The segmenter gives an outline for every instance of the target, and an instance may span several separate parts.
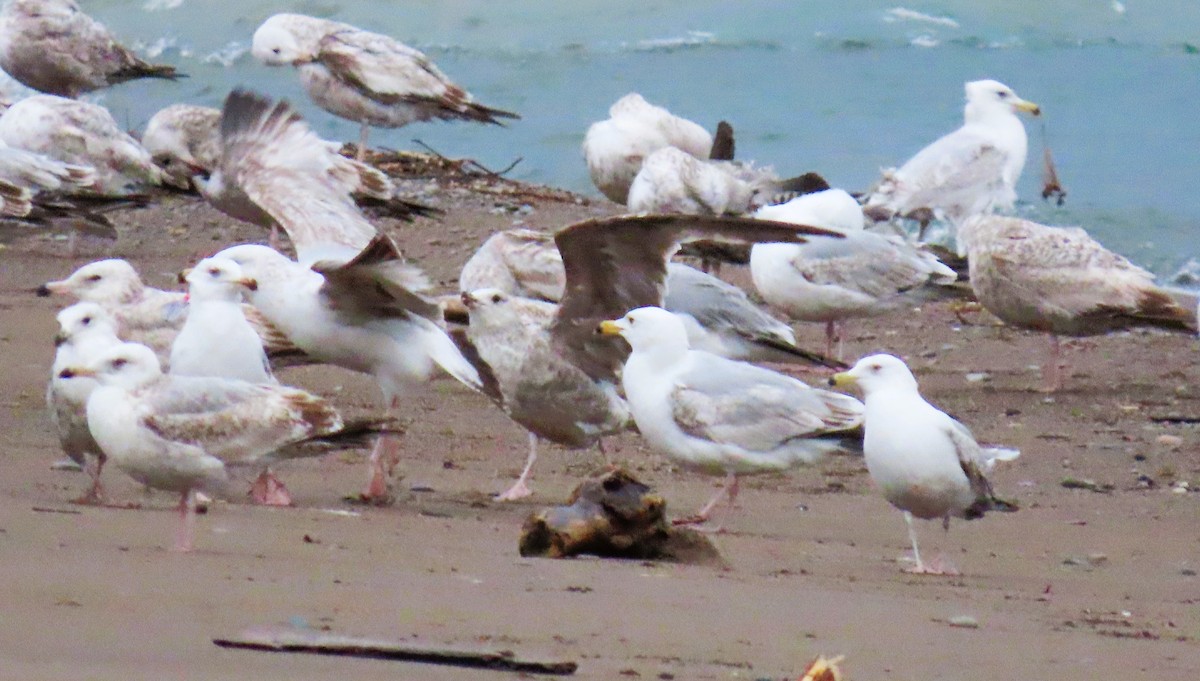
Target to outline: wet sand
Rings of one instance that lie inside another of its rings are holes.
[[[0,679],[150,679],[505,678],[498,672],[376,661],[224,650],[210,642],[254,626],[304,624],[342,634],[510,649],[525,657],[576,660],[579,678],[741,679],[794,677],[816,653],[844,654],[847,679],[1197,679],[1200,671],[1200,494],[1172,489],[1181,480],[1200,490],[1200,436],[1186,420],[1200,418],[1200,379],[1194,338],[1139,331],[1086,340],[1066,352],[1072,367],[1066,389],[1050,398],[1036,391],[1046,338],[997,326],[984,314],[969,315],[963,325],[944,303],[849,325],[846,358],[883,350],[904,356],[915,369],[926,397],[970,425],[981,440],[1017,445],[1024,455],[993,474],[996,489],[1023,509],[941,529],[937,523],[921,523],[922,548],[931,556],[941,551],[964,572],[960,578],[918,577],[901,572],[908,544],[902,516],[874,492],[860,460],[841,459],[821,468],[747,479],[736,511],[713,540],[728,565],[724,568],[591,559],[529,560],[516,553],[521,522],[531,511],[559,502],[602,461],[598,454],[546,446],[536,469],[533,499],[502,505],[489,498],[509,485],[525,459],[526,435],[485,399],[450,380],[437,380],[405,402],[407,433],[392,506],[367,509],[344,501],[365,482],[364,451],[287,464],[278,471],[297,499],[295,509],[260,508],[239,497],[217,501],[198,522],[195,553],[171,553],[175,498],[146,492],[114,468],[105,475],[112,499],[141,505],[136,509],[82,507],[68,503],[85,489],[86,475],[50,470],[61,455],[43,406],[59,300],[35,298],[32,288],[99,257],[128,257],[152,285],[171,287],[172,273],[220,247],[266,235],[232,222],[196,200],[175,197],[151,207],[112,214],[121,238],[114,244],[87,242],[76,259],[44,229],[0,227],[0,343],[6,366],[0,377],[0,575]],[[489,231],[516,223],[550,230],[613,208],[555,193],[510,196],[461,190],[432,193],[448,212],[442,219],[382,223],[445,290],[453,290],[457,270]],[[722,481],[678,469],[626,435],[613,456],[662,493],[676,516],[693,511]],[[284,370],[280,379],[322,393],[352,413],[378,408],[377,389],[363,376],[328,367]],[[802,345],[821,347],[823,328],[801,324]],[[1067,478],[1113,486],[1108,492],[1065,488]],[[978,628],[950,625],[968,616]]]

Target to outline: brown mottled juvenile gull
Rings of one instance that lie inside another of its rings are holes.
[[[141,143],[151,154],[154,161],[170,178],[173,185],[182,188],[191,187],[194,175],[210,173],[218,164],[221,152],[219,129],[222,110],[216,108],[187,104],[175,104],[164,108],[155,113],[148,122],[141,138]]]
[[[670,113],[667,109],[649,103],[639,93],[628,93],[609,108],[609,118],[592,124],[587,131],[582,150],[593,183],[607,198],[622,205],[627,205],[630,187],[647,157],[659,149],[673,147],[697,159],[709,159],[714,146],[714,136],[697,123]]]
[[[144,485],[180,493],[181,524],[175,548],[183,552],[191,549],[195,490],[219,493],[228,481],[227,466],[260,467],[275,460],[313,454],[307,446],[312,441],[336,439],[346,434],[341,416],[323,399],[296,388],[216,378],[170,376],[163,374],[152,350],[139,344],[123,343],[105,352],[88,366],[65,369],[70,375],[96,378],[100,383],[88,400],[88,423],[92,435],[113,464]]]
[[[829,383],[839,386],[858,385],[863,390],[865,405],[864,439],[863,448],[867,467],[872,479],[892,505],[903,511],[913,549],[915,567],[908,571],[919,574],[958,574],[955,568],[938,560],[931,564],[923,563],[919,552],[913,517],[940,520],[948,531],[951,516],[976,520],[989,511],[1016,511],[1016,505],[996,497],[986,476],[997,462],[1016,459],[1021,452],[1010,448],[981,447],[966,427],[924,400],[914,377],[902,360],[891,355],[879,354],[863,358],[849,371],[835,375]]]
[[[678,317],[658,307],[641,307],[599,325],[602,334],[622,336],[632,348],[621,374],[622,385],[638,430],[652,448],[691,469],[726,475],[726,486],[693,517],[676,521],[689,524],[706,522],[718,501],[727,495],[731,508],[738,492],[740,475],[782,470],[816,463],[832,452],[845,448],[852,432],[862,424],[863,405],[854,398],[813,388],[793,378],[747,363],[735,361],[689,347],[685,329]]]
[[[778,238],[798,243],[811,234],[825,234],[824,230],[744,219],[672,215],[654,216],[624,216],[580,222],[559,231],[554,238],[565,268],[566,288],[560,305],[515,297],[491,287],[463,293],[472,320],[466,332],[470,352],[465,354],[481,363],[480,374],[493,376],[498,385],[500,407],[533,435],[575,448],[590,446],[604,436],[624,429],[630,417],[616,390],[626,350],[622,345],[595,335],[597,322],[647,304],[661,304],[668,284],[668,262],[681,242],[704,238],[741,243]],[[531,439],[530,453],[521,478],[500,498],[511,499],[529,495],[527,481],[536,456],[536,439]]]
[[[7,0],[0,14],[0,68],[26,86],[47,94],[76,98],[82,94],[131,80],[150,77],[174,80],[181,76],[173,66],[151,64],[138,57],[120,43],[105,26],[83,12],[75,0]]]
[[[776,220],[820,226],[841,232],[841,239],[814,238],[803,244],[756,244],[751,251],[750,267],[755,286],[765,301],[794,319],[826,323],[826,354],[834,353],[834,340],[841,337],[838,327],[844,320],[881,314],[905,304],[911,304],[936,293],[935,289],[954,284],[957,274],[931,254],[899,237],[863,231],[863,213],[856,201],[842,189],[831,189],[798,197],[784,204],[764,207],[755,216]]]
[[[256,289],[244,292],[249,302],[301,349],[318,360],[372,375],[382,389],[389,411],[398,408],[408,386],[426,381],[437,367],[474,389],[482,388],[482,380],[443,329],[441,308],[421,295],[429,286],[424,274],[404,261],[392,240],[380,234],[349,261],[335,259],[315,263],[310,267],[294,261],[265,245],[245,244],[225,249],[216,255],[239,263],[245,276],[255,279]],[[394,437],[384,436],[377,444],[371,458],[371,474],[363,497],[379,501],[387,497],[385,464],[394,465],[398,443]]]
[[[1136,326],[1149,326],[1194,333],[1197,327],[1195,300],[1155,285],[1153,275],[1122,256],[1104,248],[1081,228],[1053,227],[1018,218],[979,215],[960,226],[959,241],[967,252],[971,287],[982,306],[1006,323],[1051,334],[1051,356],[1043,368],[1046,390],[1054,391],[1062,386],[1061,360],[1058,336],[1088,336]]]
[[[929,209],[937,217],[955,224],[975,214],[1010,210],[1016,199],[1015,187],[1023,169],[1027,153],[1027,135],[1017,112],[1041,114],[1038,106],[1017,96],[1008,86],[993,80],[982,80],[965,83],[966,102],[963,126],[924,148],[898,169],[885,171],[881,182],[863,201],[869,212],[905,216],[919,209]]]
[[[562,297],[566,279],[562,261],[552,234],[523,228],[494,232],[463,266],[459,279],[459,291],[466,292],[487,288],[495,288],[510,295],[557,303]]]
[[[268,18],[254,33],[251,53],[268,66],[291,65],[298,69],[304,89],[317,105],[335,115],[361,123],[361,134],[358,150],[360,161],[365,153],[368,131],[371,126],[397,128],[413,122],[432,120],[463,120],[501,125],[501,119],[517,119],[519,115],[478,104],[468,92],[448,79],[424,54],[385,35],[362,30],[347,24],[298,14],[282,13]]]
[[[674,213],[716,215],[745,215],[770,202],[773,197],[785,190],[785,184],[773,170],[735,162],[698,159],[676,147],[664,147],[647,156],[629,188],[627,207],[631,213]]]
[[[65,163],[94,168],[97,181],[86,189],[86,193],[108,196],[122,196],[143,191],[148,187],[162,184],[164,174],[154,163],[150,153],[138,142],[119,127],[107,109],[96,104],[50,95],[35,95],[16,102],[0,116],[0,140],[12,147],[38,153]]]
[[[60,328],[55,338],[56,351],[46,395],[48,411],[64,453],[90,476],[92,483],[88,493],[77,499],[77,503],[100,503],[105,499],[100,477],[106,458],[88,429],[86,413],[87,401],[97,384],[94,378],[61,376],[61,372],[68,367],[86,365],[99,357],[101,353],[121,343],[117,335],[115,322],[105,310],[95,303],[80,302],[63,309],[56,315]]]

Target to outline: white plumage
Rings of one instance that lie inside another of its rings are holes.
[[[231,260],[213,257],[199,261],[186,275],[188,286],[188,316],[172,346],[169,367],[172,375],[219,377],[257,383],[275,383],[261,339],[243,313],[243,290],[257,288],[257,282],[244,276],[239,265]]]

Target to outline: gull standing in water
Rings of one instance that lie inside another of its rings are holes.
[[[909,571],[919,574],[959,574],[940,559],[929,565],[921,560],[912,516],[924,519],[940,519],[948,532],[951,517],[977,519],[989,511],[1016,511],[1016,505],[996,497],[986,476],[997,462],[1016,459],[1020,453],[1014,449],[981,447],[966,427],[924,400],[918,390],[917,381],[902,360],[890,355],[880,354],[862,358],[850,371],[837,374],[829,380],[831,385],[861,387],[866,405],[864,451],[868,471],[889,502],[904,513],[914,554],[915,567]]]
[[[424,54],[385,35],[362,30],[347,24],[298,14],[282,13],[268,18],[254,33],[251,54],[269,66],[292,65],[298,69],[304,89],[317,105],[335,115],[361,123],[358,160],[364,157],[370,126],[397,128],[413,122],[432,120],[462,120],[501,125],[501,119],[517,119],[519,115],[476,103],[471,94],[448,79]]]

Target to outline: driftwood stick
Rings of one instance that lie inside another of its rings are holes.
[[[300,653],[391,660],[537,674],[570,675],[576,671],[577,663],[573,661],[537,661],[518,658],[512,651],[483,650],[474,648],[458,648],[336,635],[318,631],[289,628],[249,629],[236,638],[213,638],[213,644],[225,648],[235,648],[271,652]]]

